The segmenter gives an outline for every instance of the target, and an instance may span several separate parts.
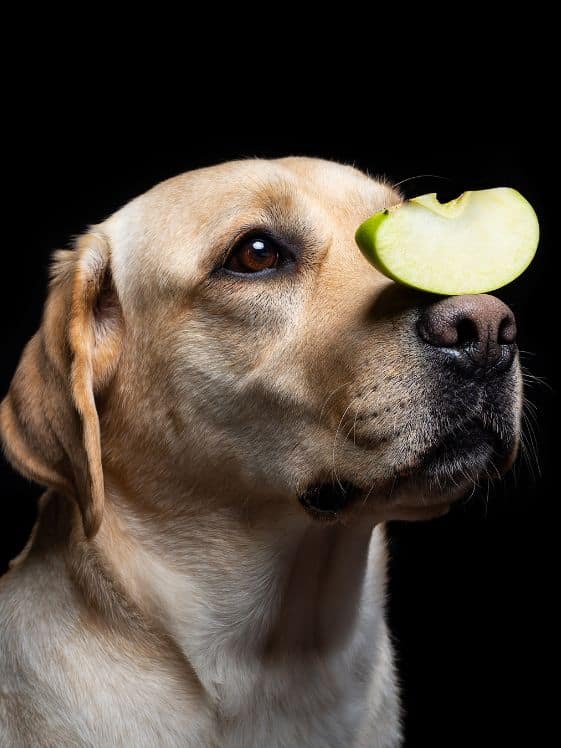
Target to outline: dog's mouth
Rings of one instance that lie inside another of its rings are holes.
[[[359,485],[361,477],[357,475],[357,483],[348,480],[315,482],[297,497],[307,513],[317,520],[335,521],[352,509],[359,499],[370,498],[370,504],[375,497],[387,506],[403,502],[404,496],[408,506],[415,507],[422,496],[426,509],[429,496],[438,507],[451,503],[459,497],[481,478],[496,478],[503,474],[511,464],[516,440],[513,432],[506,428],[499,432],[485,427],[479,419],[473,419],[460,425],[417,454],[413,460],[396,469],[394,473],[367,490]]]
[[[506,428],[501,434],[486,427],[478,420],[474,419],[443,436],[435,445],[428,449],[413,470],[408,471],[410,476],[440,486],[449,483],[456,485],[463,481],[470,482],[476,481],[480,477],[500,477],[509,465],[515,441]]]
[[[348,481],[336,481],[334,482],[320,482],[312,485],[303,493],[299,497],[300,502],[306,510],[310,514],[316,519],[327,521],[336,520],[341,512],[346,509],[357,499],[361,492],[358,486]]]

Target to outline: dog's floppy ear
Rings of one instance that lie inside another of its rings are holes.
[[[99,423],[95,396],[107,386],[117,366],[122,345],[123,317],[111,273],[110,245],[102,233],[93,232],[81,238],[73,251],[62,250],[55,253],[52,267],[50,288],[40,328],[26,346],[6,397],[0,407],[0,432],[7,457],[21,473],[33,480],[75,498],[80,507],[85,535],[92,538],[98,530],[103,514],[104,490]]]

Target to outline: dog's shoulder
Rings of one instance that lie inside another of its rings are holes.
[[[60,646],[61,623],[66,618],[62,611],[69,603],[64,598],[64,587],[60,585],[61,570],[53,557],[49,564],[24,552],[12,563],[10,571],[0,579],[0,745],[36,745],[71,744],[63,719],[58,723],[56,713],[64,715],[63,704],[53,679]],[[53,706],[44,710],[46,703]]]
[[[0,747],[19,745],[70,745],[99,744],[107,740],[113,744],[213,746],[212,716],[193,678],[183,672],[174,652],[148,652],[146,647],[101,625],[87,605],[77,594],[62,556],[54,552],[46,555],[27,554],[0,581]]]

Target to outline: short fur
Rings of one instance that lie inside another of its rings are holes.
[[[26,347],[0,413],[0,424],[6,456],[21,473],[47,487],[31,539],[0,584],[0,746],[127,746],[274,747],[287,746],[390,748],[400,744],[399,704],[390,642],[384,618],[385,562],[383,520],[441,515],[466,486],[436,486],[424,492],[407,479],[428,440],[447,424],[446,397],[454,414],[466,407],[460,389],[451,390],[424,357],[413,325],[419,296],[393,284],[368,265],[352,241],[355,229],[368,215],[401,199],[391,187],[350,167],[313,159],[292,158],[275,161],[246,160],[188,173],[163,183],[134,200],[80,239],[73,250],[56,252],[42,326]],[[239,278],[219,269],[235,238],[252,228],[275,232],[297,249],[297,270],[260,278]],[[350,479],[364,489],[364,498],[333,523],[317,522],[296,499],[313,482]],[[513,435],[519,420],[520,376],[514,368],[504,389]]]

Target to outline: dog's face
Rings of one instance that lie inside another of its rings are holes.
[[[480,477],[505,470],[517,450],[521,394],[520,373],[508,340],[497,347],[500,366],[460,367],[453,346],[429,343],[423,327],[435,298],[397,286],[368,265],[354,242],[355,230],[369,215],[401,200],[390,187],[351,168],[320,160],[295,158],[276,161],[243,161],[185,174],[160,185],[128,205],[99,227],[107,244],[113,288],[110,301],[95,301],[95,355],[106,361],[104,336],[110,336],[111,364],[93,362],[93,377],[101,367],[97,395],[105,466],[113,472],[125,471],[136,485],[153,480],[240,500],[280,504],[326,519],[369,514],[380,519],[437,515]]]

